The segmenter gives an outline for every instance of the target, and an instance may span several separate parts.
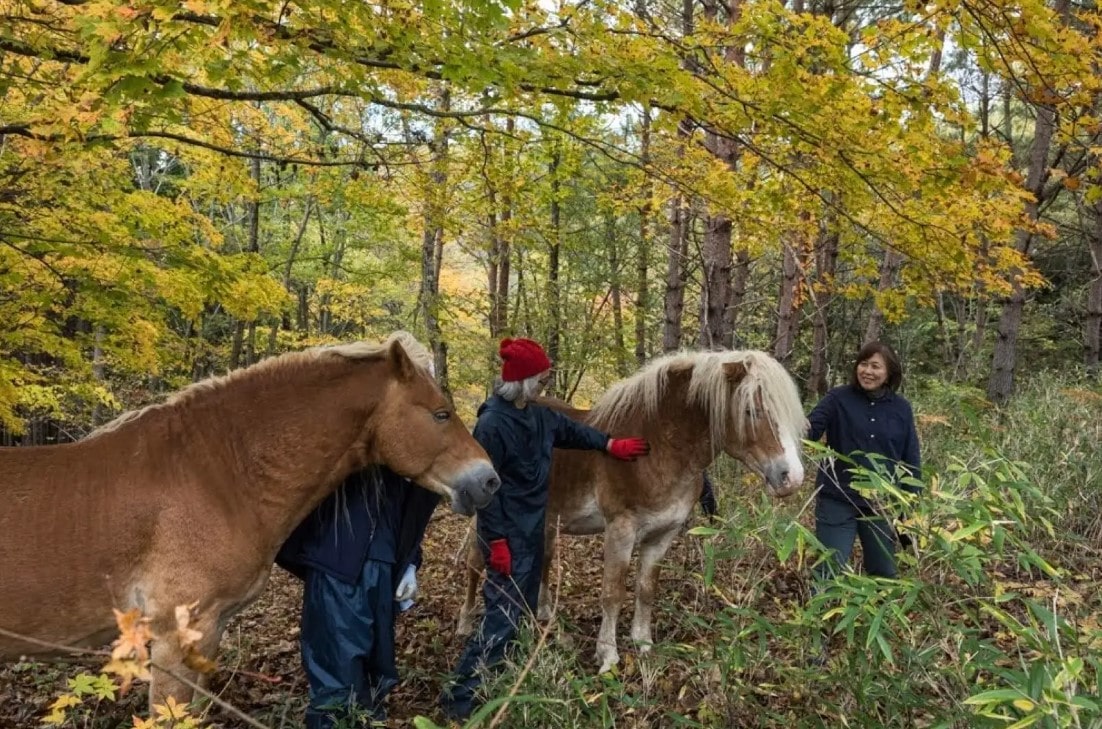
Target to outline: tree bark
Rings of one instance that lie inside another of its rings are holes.
[[[1004,301],[998,322],[990,376],[987,389],[988,397],[997,404],[1006,404],[1014,390],[1014,377],[1017,360],[1017,348],[1026,298],[1025,291],[1015,276],[1011,281],[1012,292]],[[1047,175],[1047,163],[1057,116],[1053,107],[1045,105],[1037,107],[1034,135],[1030,148],[1026,184],[1026,188],[1035,197],[1025,205],[1025,213],[1029,221],[1037,221]],[[1015,248],[1025,256],[1029,256],[1033,236],[1029,230],[1022,228],[1016,233]]]
[[[559,199],[561,184],[559,177],[559,168],[561,161],[561,152],[557,147],[553,150],[548,172],[551,178],[550,231],[548,258],[547,298],[549,322],[548,330],[547,353],[552,362],[558,362],[560,358],[561,330],[561,294],[559,281],[561,241],[562,237],[561,222],[561,205]],[[557,368],[552,394],[560,397],[566,385],[566,381],[561,379],[565,374],[561,368]]]
[[[783,364],[788,365],[795,346],[799,322],[799,301],[803,276],[800,267],[801,252],[797,249],[801,247],[796,235],[792,235],[784,243],[782,266],[782,275],[777,307],[777,322],[773,350],[774,357]]]
[[[636,366],[641,368],[647,361],[647,334],[646,317],[650,307],[649,282],[649,259],[651,238],[652,190],[649,174],[651,121],[649,107],[644,105],[642,114],[640,162],[646,176],[642,192],[643,202],[639,211],[639,243],[636,257],[635,282],[634,331],[634,351]]]
[[[813,313],[813,337],[809,378],[807,387],[809,394],[820,397],[826,393],[830,385],[828,376],[829,348],[829,331],[828,314],[833,300],[834,280],[838,255],[839,237],[837,233],[827,233],[821,236],[816,252],[816,286],[812,289]]]
[[[447,175],[448,131],[445,120],[439,120],[434,131],[434,138],[430,145],[431,156],[428,188],[425,192],[425,205],[421,257],[422,266],[419,299],[419,307],[434,358],[435,373],[437,381],[446,395],[451,399],[448,369],[447,346],[443,339],[438,317],[439,303],[439,281],[444,242],[445,202],[447,198]],[[438,104],[441,111],[447,111],[450,107],[450,94],[446,88],[440,88]]]

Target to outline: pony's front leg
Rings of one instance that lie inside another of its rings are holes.
[[[609,523],[605,533],[604,556],[604,571],[602,589],[602,621],[598,636],[596,656],[599,663],[599,672],[604,673],[620,662],[616,640],[617,622],[620,609],[625,597],[625,581],[635,540],[635,526],[631,519],[620,519]]]
[[[653,643],[652,626],[652,613],[659,571],[659,562],[664,556],[679,531],[675,528],[670,528],[657,534],[652,533],[641,543],[638,574],[636,584],[636,603],[631,635],[634,642],[638,645],[641,652],[649,651]]]
[[[555,531],[548,530],[546,534],[539,595],[538,612],[538,620],[543,623],[549,622],[553,616],[552,597],[549,589],[551,569],[552,565],[557,555],[557,540]]]
[[[205,697],[195,697],[194,685],[204,690],[208,682],[208,676],[186,666],[187,651],[181,646],[178,628],[173,617],[172,628],[156,632],[151,643],[150,655],[151,659],[150,710],[156,705],[165,705],[170,696],[185,707],[194,697],[198,700]],[[190,649],[199,655],[212,661],[216,658],[221,636],[218,619],[194,621],[188,628],[202,632],[202,637]]]
[[[456,634],[462,638],[468,637],[474,632],[477,609],[477,597],[483,576],[484,562],[481,551],[478,546],[477,539],[473,531],[469,534],[467,556],[465,563],[467,578],[467,588],[464,602],[461,607],[457,621]]]

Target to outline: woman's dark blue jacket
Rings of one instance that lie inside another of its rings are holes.
[[[841,454],[849,457],[859,466],[876,471],[869,454],[879,454],[889,460],[881,466],[892,473],[896,463],[906,465],[915,477],[920,475],[921,459],[912,406],[903,396],[886,389],[875,395],[870,395],[858,386],[844,385],[830,390],[807,416],[810,426],[807,438],[816,442],[825,432],[827,446]],[[820,465],[816,483],[821,495],[868,508],[868,501],[851,487],[853,466],[842,461],[826,460]],[[916,486],[900,483],[901,488],[914,492],[920,490]]]

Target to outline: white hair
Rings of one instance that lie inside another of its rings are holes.
[[[532,399],[539,394],[540,386],[540,376],[544,373],[539,373],[523,380],[506,382],[500,379],[496,380],[493,392],[507,401],[518,404],[522,404]]]

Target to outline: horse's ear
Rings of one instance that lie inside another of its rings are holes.
[[[397,378],[401,381],[407,381],[416,376],[416,367],[406,351],[400,342],[396,340],[391,342],[388,353],[388,356],[394,367]]]
[[[729,381],[733,383],[738,383],[747,375],[747,367],[745,363],[737,362],[727,362],[723,364],[723,369]]]

